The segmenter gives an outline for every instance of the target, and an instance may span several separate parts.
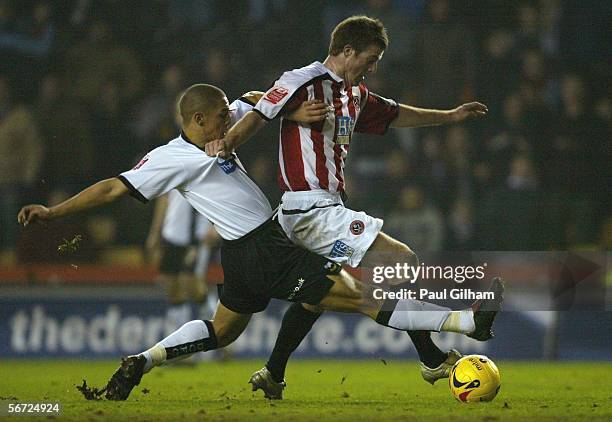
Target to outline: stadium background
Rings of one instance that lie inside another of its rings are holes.
[[[325,58],[330,30],[343,18],[360,12],[383,19],[392,41],[376,73],[366,80],[370,90],[417,106],[449,108],[474,98],[489,105],[487,119],[443,128],[389,131],[384,137],[355,136],[347,169],[349,206],[385,218],[385,230],[424,254],[445,251],[590,251],[589,260],[600,264],[597,274],[601,281],[607,275],[612,234],[609,187],[611,119],[609,2],[571,0],[452,2],[444,0],[296,1],[292,0],[194,1],[0,1],[0,285],[2,357],[114,357],[139,350],[155,341],[163,332],[165,299],[161,287],[155,284],[155,269],[145,262],[142,249],[153,208],[128,199],[110,207],[45,226],[21,228],[15,222],[19,206],[33,201],[53,204],[100,179],[113,176],[135,164],[146,151],[174,137],[173,102],[179,90],[195,82],[208,82],[224,88],[230,100],[249,90],[266,90],[282,71]],[[485,346],[450,335],[439,337],[442,345],[504,358],[611,359],[609,300],[604,292],[600,305],[589,312],[507,312],[498,320],[499,337]],[[329,314],[320,320],[300,351],[302,356],[357,357],[415,357],[407,337],[390,330],[377,330],[366,319]],[[241,159],[274,204],[280,197],[276,183],[277,125],[273,123],[240,150]],[[266,356],[276,335],[283,305],[276,302],[269,311],[257,317],[233,350],[237,356]],[[84,238],[76,252],[61,255],[57,246],[79,234]],[[533,279],[527,276],[514,281],[527,292]],[[548,311],[545,306],[533,305],[531,311]],[[210,280],[220,281],[219,271],[213,271]],[[508,254],[510,264],[518,255]]]

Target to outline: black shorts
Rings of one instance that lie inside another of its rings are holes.
[[[180,246],[174,245],[162,239],[161,254],[159,268],[160,274],[177,275],[184,272],[190,273],[194,271],[195,262],[187,262],[186,258],[191,246]]]
[[[271,298],[316,305],[326,296],[334,283],[326,276],[338,274],[341,270],[340,265],[294,244],[289,240],[276,220],[271,220],[239,239],[230,241],[224,240],[221,247],[221,259],[224,272],[224,284],[220,302],[229,309],[238,313],[254,313],[262,311],[266,308]]]

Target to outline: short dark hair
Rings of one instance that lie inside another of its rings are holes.
[[[178,111],[182,119],[184,125],[188,124],[194,113],[201,112],[208,112],[212,106],[216,105],[221,98],[225,97],[225,93],[220,89],[212,85],[204,84],[196,84],[189,87],[183,92],[178,101]]]
[[[336,55],[341,53],[346,45],[350,45],[359,53],[374,43],[384,50],[387,48],[389,42],[387,32],[381,20],[362,16],[352,16],[339,23],[334,29],[331,35],[329,50],[329,55]]]

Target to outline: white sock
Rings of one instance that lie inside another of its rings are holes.
[[[473,332],[475,329],[474,317],[472,308],[459,311],[451,311],[446,320],[443,324],[441,331],[446,331],[459,333],[466,334]]]
[[[429,331],[440,331],[442,325],[447,318],[451,310],[448,308],[433,304],[416,300],[408,299],[402,299],[397,302],[396,306],[389,319],[388,325],[394,328],[406,331],[424,330]]]
[[[174,361],[186,358],[197,352],[212,350],[217,348],[216,340],[211,321],[194,320],[188,322],[159,342],[154,346],[141,354],[146,358],[145,371],[146,372],[170,359]]]

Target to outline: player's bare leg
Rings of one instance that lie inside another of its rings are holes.
[[[429,331],[419,330],[416,331],[412,330],[407,332],[411,339],[419,356],[421,374],[424,380],[432,384],[438,379],[449,377],[450,370],[456,361],[461,358],[461,354],[457,351],[452,349],[445,353],[436,346],[432,339]],[[394,266],[398,263],[402,264],[407,263],[413,266],[418,266],[419,262],[417,257],[410,247],[403,243],[382,232],[380,232],[372,245],[362,260],[362,266],[372,268],[378,266]],[[395,284],[400,288],[398,281],[391,281],[391,284]]]
[[[204,352],[227,346],[239,337],[246,327],[252,314],[240,314],[232,311],[219,303],[213,321],[194,320],[187,323],[146,351],[139,354],[122,359],[122,363],[110,379],[106,387],[106,398],[110,400],[126,400],[134,386],[139,384],[142,376],[153,368],[167,362],[176,361],[186,358],[198,352]]]

